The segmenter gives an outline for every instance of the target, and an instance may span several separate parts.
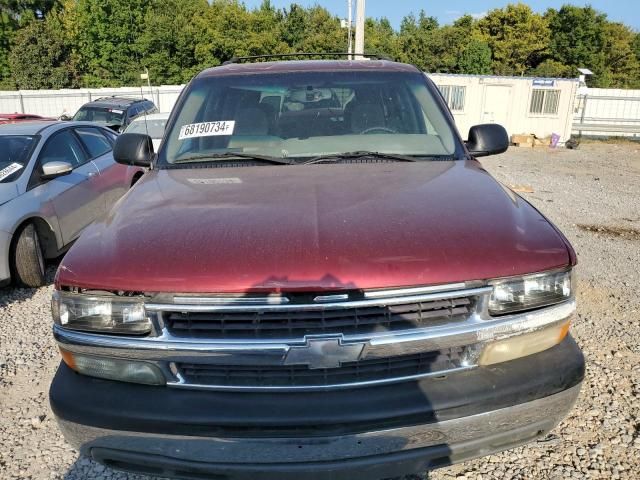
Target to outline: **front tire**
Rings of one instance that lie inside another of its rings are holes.
[[[19,232],[15,243],[13,259],[14,270],[17,284],[25,287],[36,288],[45,285],[45,265],[44,258],[37,231],[33,224],[28,224]]]

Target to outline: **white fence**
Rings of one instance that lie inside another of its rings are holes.
[[[184,85],[178,86],[165,86],[136,88],[132,87],[91,89],[32,90],[8,91],[0,91],[0,113],[28,113],[51,117],[58,117],[64,113],[72,115],[84,104],[101,97],[114,96],[112,95],[138,98],[143,97],[153,101],[161,112],[170,112]]]
[[[590,89],[581,90],[576,100],[576,104],[573,130],[575,134],[591,136],[640,136],[640,90],[604,89]]]

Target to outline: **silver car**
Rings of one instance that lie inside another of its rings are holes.
[[[89,224],[106,212],[144,173],[143,169],[114,163],[112,151],[116,136],[113,131],[87,122],[36,122],[0,125],[0,284],[9,283],[12,279],[18,284],[30,287],[42,286],[45,281],[45,260],[60,256]]]
[[[166,124],[170,115],[169,113],[152,113],[154,114],[142,115],[136,118],[128,125],[123,133],[141,133],[149,135],[151,137],[155,153],[159,150],[165,131]]]

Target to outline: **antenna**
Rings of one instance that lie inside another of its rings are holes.
[[[148,70],[145,66],[145,72],[140,74],[141,81],[146,79],[150,88],[150,83]],[[145,109],[144,108],[143,113],[144,117],[145,129],[147,136],[149,136],[149,133],[147,119],[147,110]],[[140,86],[141,92],[141,97],[143,101],[145,100],[143,92],[143,87],[142,82]]]

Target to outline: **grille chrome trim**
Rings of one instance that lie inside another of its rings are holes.
[[[289,303],[288,297],[278,296],[250,297],[232,297],[228,296],[224,297],[220,296],[204,297],[174,296],[173,299],[176,304],[183,303],[197,305],[205,305],[209,306],[214,305],[280,305]]]
[[[427,293],[394,297],[384,297],[361,300],[324,303],[290,304],[275,305],[271,304],[249,305],[238,304],[230,305],[182,303],[178,304],[170,303],[146,303],[145,307],[147,311],[158,312],[168,310],[172,311],[193,312],[257,312],[303,311],[333,309],[347,309],[374,306],[386,306],[422,302],[466,296],[478,296],[487,294],[492,291],[492,287],[480,287],[463,290],[458,290],[434,293]]]
[[[416,295],[426,293],[431,293],[464,289],[467,285],[464,283],[456,283],[454,284],[438,285],[434,286],[416,287],[397,289],[366,291],[364,293],[364,298],[387,298],[397,296],[401,296]]]
[[[317,303],[325,303],[346,300],[344,301],[348,300],[349,296],[348,294],[335,294],[333,295],[321,295],[314,297],[313,301]]]

